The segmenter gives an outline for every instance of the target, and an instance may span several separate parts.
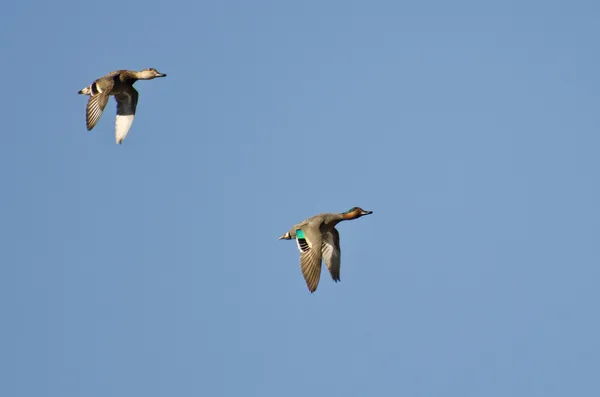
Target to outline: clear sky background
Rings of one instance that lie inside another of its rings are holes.
[[[199,1],[92,2],[68,1],[7,2],[0,17],[2,108],[0,224],[0,395],[9,397],[204,396],[545,396],[600,396],[600,316],[600,224],[599,3],[595,1],[419,1]],[[317,213],[345,211],[359,205],[375,214],[339,225],[342,249],[342,283],[335,284],[324,271],[316,294],[309,294],[299,268],[299,254],[294,242],[276,240],[294,224]],[[111,70],[150,68],[169,74],[167,78],[136,83],[140,96],[136,121],[122,146],[114,144],[115,100],[111,99],[99,124],[89,133],[85,127],[86,98],[75,93]]]

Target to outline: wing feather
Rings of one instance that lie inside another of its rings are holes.
[[[323,235],[322,252],[323,261],[325,262],[333,280],[336,282],[340,281],[340,276],[341,254],[339,233],[335,227],[331,231]]]
[[[314,225],[307,225],[302,227],[303,237],[297,235],[296,239],[300,253],[300,260],[301,270],[305,279],[308,289],[312,293],[316,290],[320,279],[322,252],[321,248],[322,244],[322,238],[319,229]]]
[[[93,129],[98,122],[105,108],[109,98],[109,91],[98,92],[96,95],[91,95],[88,101],[86,112],[86,125],[88,131]]]
[[[117,102],[117,113],[115,125],[115,133],[116,143],[121,144],[127,135],[135,117],[139,93],[132,87],[127,90],[115,95],[115,98]]]

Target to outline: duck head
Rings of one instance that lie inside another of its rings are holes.
[[[374,212],[372,211],[366,211],[359,207],[352,207],[351,209],[343,213],[344,220],[345,219],[356,219],[366,215],[372,214]]]
[[[156,69],[152,68],[147,68],[149,69],[140,70],[142,71],[138,72],[138,77],[141,79],[148,80],[153,79],[159,77],[165,77],[168,75],[158,72]]]

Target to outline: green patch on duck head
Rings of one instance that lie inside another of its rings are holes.
[[[343,213],[344,214],[348,214],[353,212],[357,210],[359,208],[357,207],[352,207],[351,209]]]

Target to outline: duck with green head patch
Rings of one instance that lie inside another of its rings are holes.
[[[314,216],[294,226],[278,239],[296,239],[297,245],[300,252],[300,263],[302,272],[309,290],[312,293],[316,290],[320,279],[321,267],[321,261],[324,260],[333,280],[336,282],[340,281],[340,274],[341,254],[339,236],[339,232],[335,227],[340,221],[356,219],[362,216],[372,214],[372,211],[366,211],[358,207],[354,207],[347,211],[342,213],[325,213]]]

